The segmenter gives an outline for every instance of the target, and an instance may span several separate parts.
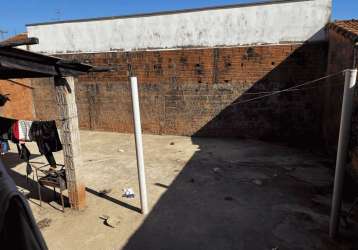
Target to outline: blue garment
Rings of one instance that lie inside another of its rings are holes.
[[[3,153],[7,153],[9,150],[10,149],[9,144],[7,140],[6,141],[2,140],[1,143],[1,152]]]

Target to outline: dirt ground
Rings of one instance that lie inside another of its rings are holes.
[[[145,160],[150,207],[150,215],[144,216],[139,213],[139,201],[134,136],[125,134],[81,131],[81,146],[85,172],[84,181],[87,187],[88,208],[80,213],[66,208],[65,214],[58,210],[59,206],[53,199],[52,189],[43,190],[45,203],[40,208],[35,181],[30,180],[27,184],[25,176],[26,165],[19,160],[14,145],[11,152],[3,157],[4,163],[8,166],[10,175],[14,178],[19,187],[30,191],[30,205],[50,249],[123,249],[128,250],[189,249],[202,250],[249,249],[255,250],[266,249],[291,249],[357,249],[357,230],[352,223],[348,229],[343,228],[342,237],[337,241],[333,241],[328,238],[328,227],[333,174],[329,167],[333,163],[322,156],[284,146],[255,141],[234,139],[218,139],[144,135]],[[33,156],[30,163],[38,167],[46,163],[45,157],[39,155],[35,144],[28,143]],[[122,188],[134,188],[136,196],[133,200],[122,197]],[[110,227],[104,224],[101,216],[109,216]],[[57,162],[62,163],[62,152],[56,154]],[[350,204],[345,204],[343,209],[348,210]],[[101,190],[108,190],[108,194],[101,194]]]

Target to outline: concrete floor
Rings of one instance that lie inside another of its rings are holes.
[[[81,145],[86,173],[84,180],[87,186],[88,196],[88,208],[81,212],[74,212],[67,208],[64,214],[57,210],[58,204],[52,201],[51,190],[44,190],[46,203],[41,207],[38,206],[36,183],[30,181],[29,186],[23,175],[25,171],[25,164],[20,162],[15,151],[4,156],[4,161],[19,187],[31,190],[30,204],[50,249],[144,249],[149,250],[168,249],[201,249],[205,250],[246,249],[258,250],[263,249],[306,249],[357,249],[356,227],[351,226],[338,241],[332,241],[327,237],[330,203],[330,194],[332,187],[332,171],[328,168],[332,163],[323,157],[288,147],[248,140],[194,138],[171,136],[144,135],[145,158],[151,212],[145,217],[139,213],[139,197],[128,199],[122,197],[122,188],[132,187],[138,195],[138,187],[133,135],[99,132],[81,131]],[[31,164],[39,166],[47,162],[45,158],[38,155],[36,144],[28,143],[29,147],[34,156]],[[104,215],[110,216],[110,222],[115,228],[106,227],[100,217]],[[111,190],[108,194],[102,196],[97,193],[104,189]],[[61,152],[56,154],[57,161],[62,162]],[[349,204],[345,204],[345,210],[349,209]]]

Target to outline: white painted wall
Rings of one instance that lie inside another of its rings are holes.
[[[36,37],[40,39],[40,45],[31,46],[31,51],[50,53],[98,52],[121,50],[165,49],[183,47],[193,47],[234,46],[252,44],[273,44],[285,42],[300,42],[308,40],[322,40],[326,38],[322,29],[330,21],[332,0],[312,0],[307,1],[240,7],[217,9],[162,15],[120,18],[105,20],[83,21],[28,26],[27,30],[30,37]]]

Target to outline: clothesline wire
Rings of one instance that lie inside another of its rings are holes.
[[[326,85],[324,84],[321,85],[312,87],[300,88],[290,89],[284,92],[286,92],[301,91],[306,90],[318,88]],[[254,95],[265,94],[269,94],[279,92],[277,91],[264,91],[262,92],[258,92],[244,93],[241,95],[250,95],[250,94]],[[341,83],[327,83],[327,85],[336,86],[341,85]]]
[[[313,89],[315,89],[323,86],[321,85],[320,86],[308,87],[305,88],[293,89],[286,92],[302,91]],[[342,84],[340,83],[330,83],[330,86],[339,86]],[[324,86],[326,85],[322,85]]]
[[[305,89],[303,88],[297,89],[297,88],[309,85],[329,78],[334,77],[346,71],[347,70],[342,70],[342,71],[332,74],[327,75],[323,77],[319,78],[300,84],[281,90],[269,92],[267,94],[257,97],[246,100],[240,102],[236,102],[229,105],[230,106],[239,105],[237,104],[242,104],[258,100],[269,97],[279,94],[287,92],[296,91],[300,91]],[[258,94],[259,94],[259,92],[255,92]]]
[[[343,70],[343,71],[325,76],[321,78],[316,79],[308,82],[306,82],[302,84],[293,86],[289,88],[288,89],[300,87],[300,86],[309,84],[317,82],[323,80],[327,78],[336,76],[346,71],[347,70]],[[270,91],[254,92],[244,93],[245,95],[248,94],[269,94],[278,92],[286,90],[284,89],[285,90]]]
[[[278,92],[282,91],[281,90],[278,90],[274,91],[268,91],[252,92],[248,92],[241,94],[244,95],[257,95],[268,94],[272,94]],[[301,88],[296,88],[298,86],[296,86],[295,85],[295,89],[286,90],[288,91],[286,92],[297,91],[309,89],[315,88],[323,86],[325,86],[325,84],[324,84],[317,86],[313,87]],[[336,84],[329,83],[326,85],[331,84],[329,85],[334,85]],[[340,82],[339,85],[341,84]]]

